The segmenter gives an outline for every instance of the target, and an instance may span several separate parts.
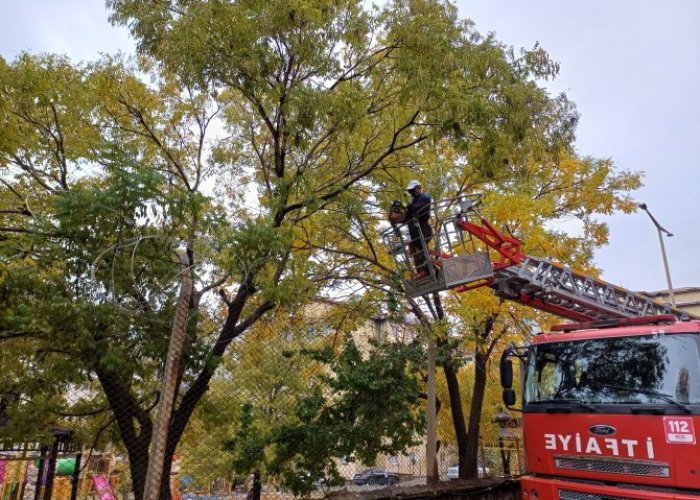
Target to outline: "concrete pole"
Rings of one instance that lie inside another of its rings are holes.
[[[189,311],[189,306],[193,289],[193,282],[187,254],[184,249],[179,249],[177,253],[179,258],[181,287],[176,309],[170,340],[157,415],[149,452],[149,458],[143,500],[157,500],[160,495],[161,484],[169,427],[174,400],[180,362],[186,334],[186,327]]]
[[[437,483],[438,479],[436,467],[437,459],[437,443],[436,420],[436,385],[435,381],[436,371],[436,344],[434,339],[430,338],[428,341],[428,372],[427,389],[428,409],[427,414],[426,471],[427,481],[428,485]]]

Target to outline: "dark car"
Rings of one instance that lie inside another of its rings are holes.
[[[396,474],[377,468],[369,468],[360,473],[355,475],[352,481],[354,485],[391,485],[396,484],[400,481]]]

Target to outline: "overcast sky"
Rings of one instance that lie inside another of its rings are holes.
[[[511,46],[531,48],[537,40],[561,66],[560,77],[549,87],[554,92],[565,91],[577,105],[581,118],[577,136],[577,148],[580,154],[612,159],[619,168],[645,171],[644,186],[635,196],[638,201],[646,203],[659,222],[674,235],[665,242],[674,287],[700,286],[700,229],[698,203],[700,199],[700,161],[697,150],[700,143],[700,0],[457,0],[460,16],[471,18],[482,33],[494,31],[498,39]],[[0,0],[0,55],[11,60],[21,51],[66,53],[76,60],[91,60],[101,52],[133,52],[133,45],[125,30],[109,26],[104,3],[97,0]],[[656,229],[644,212],[610,217],[610,244],[596,254],[596,262],[603,270],[603,279],[634,290],[658,290],[667,288]]]
[[[460,15],[474,20],[480,32],[494,32],[501,41],[514,46],[530,48],[538,41],[561,66],[560,76],[551,87],[553,92],[565,91],[576,104],[581,115],[577,138],[577,148],[580,154],[611,158],[619,168],[645,171],[644,186],[634,197],[645,203],[660,223],[675,236],[664,239],[674,287],[700,286],[700,158],[698,154],[700,137],[700,0],[578,0],[543,0],[529,1],[503,0],[459,0]],[[645,212],[608,218],[611,232],[609,245],[597,253],[596,259],[607,281],[637,290],[658,290],[667,288],[657,231]]]

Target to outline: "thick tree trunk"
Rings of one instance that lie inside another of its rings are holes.
[[[132,479],[132,488],[137,499],[142,499],[144,490],[149,454],[149,446],[152,434],[152,424],[148,412],[142,408],[131,392],[129,385],[121,380],[118,374],[105,368],[100,362],[102,356],[100,352],[93,353],[95,363],[93,367],[111,408],[123,443],[127,451]]]
[[[460,477],[465,477],[466,465],[467,443],[467,430],[463,411],[458,378],[455,369],[449,365],[443,365],[443,371],[445,376],[450,402],[451,414],[458,448],[459,468]]]
[[[128,450],[129,465],[132,483],[132,490],[135,496],[134,498],[142,499],[145,487],[147,469],[149,456],[147,446],[141,452],[133,453]]]
[[[172,494],[170,480],[170,473],[172,466],[172,461],[173,453],[168,453],[164,458],[163,466],[162,470],[159,494],[159,500],[169,500],[172,498]]]
[[[104,374],[99,378],[112,407],[117,425],[129,459],[129,465],[132,481],[132,489],[136,499],[143,499],[149,455],[149,446],[152,434],[152,424],[147,413],[139,408],[135,411],[128,406],[115,403],[115,401],[127,401],[131,395],[122,387],[112,380],[103,381]],[[134,421],[138,420],[139,427],[138,433]],[[106,377],[111,378],[108,373]]]
[[[225,350],[234,339],[248,328],[267,311],[275,305],[269,301],[262,304],[249,316],[241,321],[241,313],[244,306],[256,290],[251,285],[247,284],[239,289],[239,292],[229,307],[229,314],[210,355],[211,362],[205,364],[205,367],[183,396],[177,409],[173,411],[169,424],[167,443],[162,471],[159,500],[169,500],[171,496],[170,482],[169,481],[173,455],[190,419],[198,403],[208,389],[208,384],[220,363]],[[143,497],[143,486],[141,486],[141,496],[137,493],[135,481],[133,492],[138,500]],[[146,459],[144,463],[148,463],[148,445],[146,445],[145,455]],[[145,465],[144,465],[141,482],[143,485],[145,477]]]

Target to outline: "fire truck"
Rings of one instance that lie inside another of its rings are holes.
[[[435,202],[435,232],[431,241],[416,237],[416,232],[395,224],[383,233],[384,241],[394,258],[408,296],[416,298],[451,288],[460,292],[487,285],[499,296],[574,321],[535,335],[529,346],[509,346],[502,355],[500,366],[504,403],[512,410],[516,402],[512,359],[520,365],[521,405],[527,474],[521,478],[521,498],[529,500],[645,500],[700,499],[700,446],[696,432],[700,432],[700,320],[645,296],[578,273],[569,268],[522,253],[522,241],[497,229],[478,212],[481,196],[469,195]],[[424,252],[428,259],[414,259],[417,251]],[[425,261],[423,270],[414,264]]]

